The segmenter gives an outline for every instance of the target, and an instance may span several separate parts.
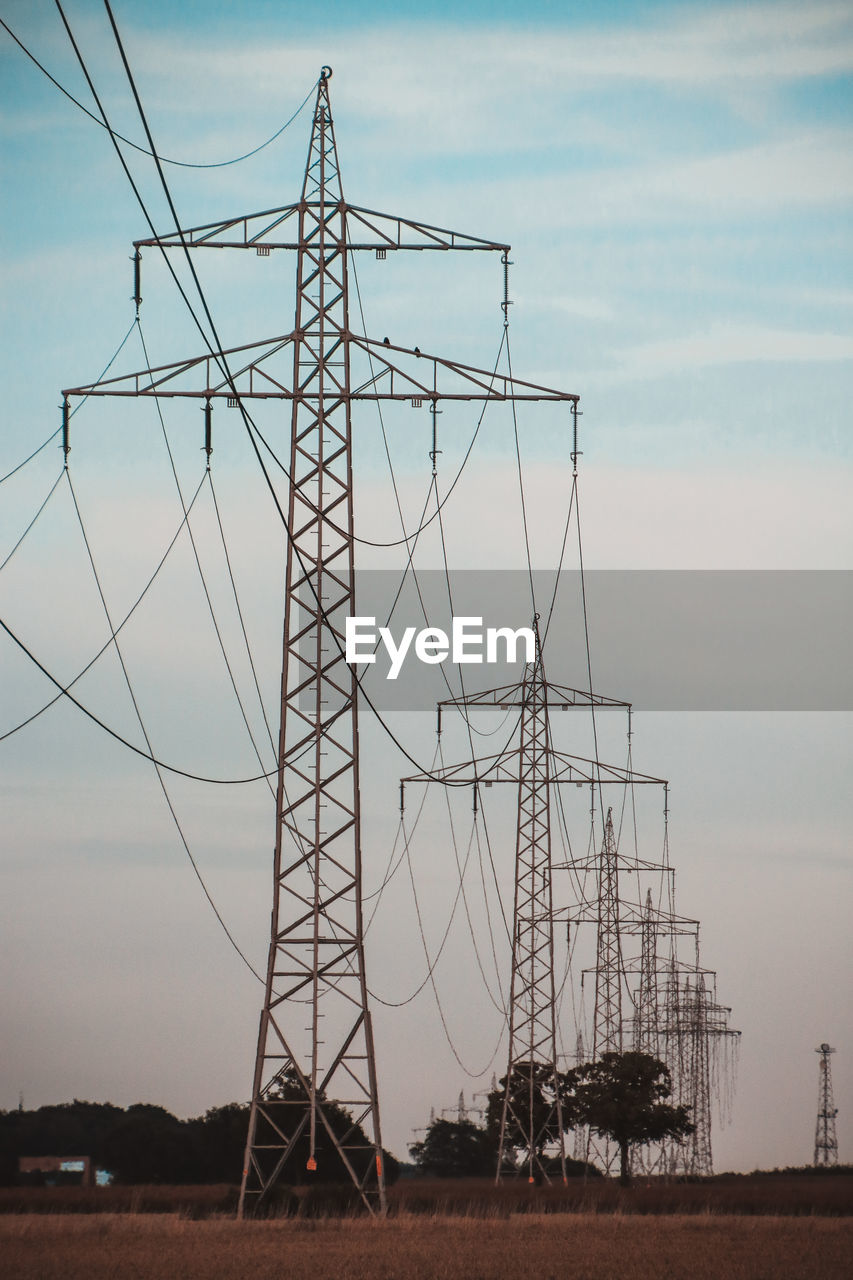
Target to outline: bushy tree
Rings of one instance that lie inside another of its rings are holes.
[[[186,1126],[191,1147],[192,1181],[200,1183],[233,1183],[239,1178],[245,1151],[250,1107],[244,1104],[231,1103],[220,1107],[209,1109],[204,1116],[187,1121]]]
[[[694,1132],[687,1107],[670,1105],[666,1100],[671,1096],[671,1079],[666,1064],[652,1056],[636,1052],[606,1052],[598,1061],[584,1064],[566,1073],[566,1085],[571,1094],[571,1107],[575,1123],[587,1124],[594,1132],[614,1140],[620,1148],[620,1181],[624,1186],[630,1184],[630,1149],[669,1137],[680,1138]]]
[[[248,1129],[249,1106],[234,1103],[208,1110],[204,1116],[182,1121],[164,1108],[144,1103],[125,1107],[76,1101],[72,1103],[45,1107],[32,1111],[0,1112],[0,1186],[16,1182],[19,1156],[89,1156],[95,1165],[111,1172],[117,1182],[127,1184],[239,1183]],[[301,1135],[285,1175],[290,1183],[317,1181],[346,1184],[351,1180],[323,1126],[319,1126],[317,1151],[318,1175],[307,1174],[308,1134]],[[360,1177],[374,1161],[374,1150],[363,1131],[342,1107],[325,1101],[324,1110],[339,1140],[346,1144],[349,1157]],[[286,1128],[300,1111],[292,1102],[304,1102],[304,1092],[286,1079],[277,1098],[269,1104],[276,1110],[276,1123]],[[399,1164],[387,1151],[383,1159],[386,1180],[390,1185],[398,1176]]]
[[[325,1183],[351,1185],[351,1178],[325,1125],[318,1121],[316,1128],[314,1154],[316,1170],[308,1171],[310,1151],[308,1126],[297,1136],[283,1175],[286,1182],[295,1185]],[[269,1142],[279,1144],[283,1135],[294,1133],[304,1112],[306,1101],[305,1089],[292,1072],[280,1073],[274,1090],[269,1093],[259,1114],[255,1142],[260,1145]],[[358,1178],[371,1177],[375,1159],[374,1148],[363,1129],[344,1108],[320,1095],[319,1102],[337,1141],[346,1151],[347,1157]],[[382,1158],[386,1184],[392,1184],[399,1175],[399,1164],[393,1155],[383,1149]]]
[[[572,1126],[572,1104],[565,1073],[556,1072],[556,1090],[553,1070],[547,1063],[517,1063],[509,1079],[509,1104],[507,1108],[507,1126],[504,1139],[505,1150],[515,1151],[517,1155],[527,1151],[527,1135],[530,1124],[530,1113],[532,1105],[532,1128],[535,1136],[533,1155],[538,1168],[544,1171],[550,1164],[545,1154],[546,1148],[554,1143],[556,1136],[555,1095],[559,1088],[562,1122],[564,1131]],[[487,1108],[487,1129],[497,1149],[499,1142],[508,1077],[501,1077],[498,1088],[489,1093]],[[516,1170],[516,1160],[510,1157],[507,1171]]]
[[[437,1118],[430,1125],[423,1140],[410,1146],[409,1150],[419,1170],[426,1174],[440,1178],[483,1177],[494,1174],[496,1163],[496,1145],[490,1133],[469,1121],[451,1121]]]

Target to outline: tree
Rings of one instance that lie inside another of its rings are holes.
[[[204,1116],[191,1119],[185,1123],[190,1145],[191,1157],[191,1181],[198,1183],[232,1183],[236,1181],[242,1167],[249,1117],[249,1105],[232,1103],[207,1110]]]
[[[560,1171],[552,1168],[552,1162],[546,1155],[546,1148],[554,1148],[559,1137],[556,1123],[555,1084],[553,1067],[545,1063],[519,1062],[514,1067],[510,1078],[503,1151],[512,1153],[504,1167],[504,1172],[517,1172],[524,1167],[535,1171],[531,1176],[539,1177]],[[499,1088],[489,1093],[486,1126],[496,1151],[499,1144],[507,1081],[507,1076],[501,1078]],[[573,1126],[573,1103],[567,1084],[567,1073],[557,1072],[556,1080],[559,1091],[563,1131]],[[534,1136],[533,1151],[529,1149],[528,1138],[531,1128]]]
[[[192,1181],[191,1155],[187,1125],[161,1106],[142,1103],[130,1105],[105,1137],[101,1157],[118,1184],[182,1184]]]
[[[671,1079],[666,1064],[652,1056],[637,1052],[606,1052],[598,1061],[581,1065],[567,1073],[567,1085],[572,1095],[573,1123],[588,1125],[594,1131],[615,1141],[620,1148],[620,1182],[624,1187],[630,1183],[630,1149],[669,1137],[680,1138],[693,1132],[695,1127],[689,1119],[688,1108],[666,1103],[671,1094]]]
[[[409,1151],[420,1171],[439,1178],[452,1177],[484,1177],[494,1174],[496,1161],[496,1145],[490,1133],[469,1121],[451,1121],[439,1118],[433,1121],[428,1128],[424,1140],[410,1146]]]
[[[335,1136],[335,1141],[330,1137],[325,1124],[318,1120],[313,1151],[314,1167],[309,1169],[310,1147],[308,1126],[299,1127],[307,1105],[305,1089],[293,1070],[282,1070],[258,1111],[255,1143],[280,1145],[282,1136],[290,1138],[293,1133],[293,1146],[282,1176],[289,1185],[341,1184],[346,1187],[352,1186],[351,1174],[340,1157],[338,1146],[344,1149],[351,1168],[360,1182],[366,1179],[375,1166],[375,1149],[361,1126],[345,1108],[319,1093],[318,1098],[324,1116]],[[393,1185],[399,1175],[399,1163],[392,1154],[383,1148],[382,1161],[386,1185]]]

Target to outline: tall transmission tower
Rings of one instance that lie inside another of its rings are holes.
[[[139,306],[141,250],[249,249],[264,257],[279,249],[296,252],[295,323],[290,333],[223,351],[212,345],[200,356],[63,391],[63,441],[67,452],[71,397],[106,396],[202,399],[205,406],[205,446],[210,460],[213,405],[220,400],[239,410],[257,453],[256,428],[246,406],[256,401],[290,401],[286,584],[271,935],[254,1073],[249,1132],[240,1199],[241,1216],[261,1206],[280,1181],[305,1178],[296,1160],[318,1178],[343,1166],[367,1209],[384,1210],[384,1184],[374,1050],[364,966],[357,681],[345,658],[345,617],[355,615],[352,409],[359,402],[391,401],[431,407],[434,437],[437,405],[443,401],[549,400],[576,404],[578,396],[352,332],[349,311],[349,264],[353,251],[370,251],[380,260],[398,251],[498,251],[503,261],[505,318],[509,246],[345,202],[329,95],[330,67],[319,78],[301,198],[296,203],[135,241],[135,297]],[[342,1107],[352,1125],[338,1123]]]
[[[837,1051],[824,1041],[816,1051],[820,1055],[818,1104],[813,1162],[815,1166],[833,1166],[838,1164],[838,1147],[835,1120],[838,1112],[834,1105],[831,1072],[830,1055]]]

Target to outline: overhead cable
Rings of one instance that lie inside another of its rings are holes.
[[[90,660],[64,688],[40,708],[14,727],[0,735],[0,742],[20,731],[48,710],[62,698],[64,690],[72,688],[94,665],[110,646],[115,636],[119,634],[142,601],[164,565],[182,530],[187,518],[205,482],[206,474],[200,482],[188,507],[185,515],[150,577],[131,607],[105,643]]]
[[[14,643],[60,692],[88,718],[111,737],[139,756],[167,771],[194,781],[217,785],[241,785],[266,780],[277,772],[265,773],[242,778],[216,778],[197,774],[169,764],[156,757],[150,752],[139,748],[108,725],[77,699],[70,691],[70,686],[64,686],[38,659],[35,655],[7,624],[1,617],[0,627]]]
[[[274,142],[298,117],[312,96],[316,86],[315,82],[298,108],[272,135],[259,145],[243,154],[224,161],[203,163],[183,161],[161,156],[162,161],[173,166],[195,169],[214,169],[234,165],[254,156]],[[27,57],[58,90],[91,120],[100,127],[109,129],[108,125],[93,113],[61,84],[43,65],[12,30],[1,17],[0,24]],[[127,138],[116,131],[111,131],[124,143],[143,155],[152,156],[153,152]]]
[[[154,759],[153,748],[116,634],[74,488],[70,475],[66,472],[73,503],[95,583],[107,623],[112,635],[112,641],[121,669],[135,715],[157,773],[157,778],[180,839],[199,884],[218,922],[231,945],[251,972],[260,982],[264,980],[240,947],[223,918],[209,890],[185,835],[163,777],[161,769]]]
[[[61,433],[62,426],[55,431],[25,459],[14,467],[0,479],[0,485],[13,476],[31,461]],[[103,379],[127,341],[137,321],[134,320],[107,364],[104,368],[93,386],[97,386]],[[89,397],[87,393],[74,408],[68,416],[73,417],[84,404]]]

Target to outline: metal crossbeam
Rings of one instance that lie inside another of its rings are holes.
[[[62,391],[63,397],[116,396],[133,397],[264,400],[275,399],[327,406],[327,414],[338,401],[349,404],[360,401],[487,401],[492,402],[525,401],[577,402],[577,395],[438,356],[353,334],[346,326],[333,323],[334,307],[324,308],[326,348],[322,352],[316,347],[314,329],[320,319],[310,299],[310,325],[286,334],[67,389]],[[365,378],[353,386],[346,374],[358,352],[365,357]],[[628,705],[605,699],[601,705]],[[317,371],[322,363],[325,376],[321,381]],[[340,288],[329,267],[327,275]],[[346,300],[339,296],[331,301],[341,303]]]
[[[300,246],[299,215],[313,211],[316,222],[328,208],[328,202],[303,200],[296,203],[247,215],[241,215],[160,236],[133,241],[137,251],[144,247],[238,249],[298,250]],[[453,250],[510,252],[510,245],[347,203],[341,197],[335,208],[344,217],[347,233],[341,245],[348,251],[444,251]],[[293,231],[291,238],[281,238],[282,229]]]

